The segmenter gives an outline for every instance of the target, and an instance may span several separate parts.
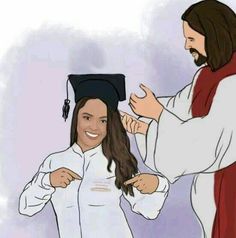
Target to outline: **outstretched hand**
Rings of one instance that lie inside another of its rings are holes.
[[[159,120],[159,118],[163,110],[163,107],[156,98],[154,94],[149,88],[142,84],[140,84],[140,88],[144,91],[145,95],[144,97],[139,97],[135,94],[133,93],[131,94],[129,104],[134,113],[138,115],[156,120]]]

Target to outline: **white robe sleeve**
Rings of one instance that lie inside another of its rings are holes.
[[[154,158],[153,158],[156,148],[157,132],[156,132],[158,128],[158,124],[150,119],[142,117],[140,117],[139,120],[143,121],[149,124],[148,130],[146,135],[140,134],[135,134],[135,138],[138,149],[141,156],[147,166],[153,170],[156,171],[156,169],[154,163]],[[158,97],[159,102],[163,105],[164,108],[173,113],[178,117],[182,119],[187,119],[191,117],[191,112],[190,110],[192,94],[192,85],[194,84],[189,84],[183,89],[179,92],[178,92],[176,96],[168,97]]]
[[[188,85],[180,91],[174,96],[170,97],[159,97],[157,98],[159,102],[163,105],[163,107],[174,114],[182,120],[186,120],[190,118],[191,116],[191,106],[192,92],[192,88],[194,83],[192,83]]]
[[[178,92],[175,96],[169,97],[159,97],[157,98],[159,102],[163,105],[163,107],[175,115],[182,120],[185,121],[191,118],[192,117],[191,110],[193,91],[193,89],[200,73],[202,69],[199,69],[195,74],[193,78],[193,81]]]
[[[214,97],[210,112],[207,116],[199,118],[194,118],[184,121],[169,111],[168,110],[164,110],[160,117],[158,128],[149,129],[149,131],[154,130],[158,133],[156,142],[154,163],[156,169],[169,179],[170,182],[174,182],[181,176],[187,174],[191,174],[203,172],[213,172],[225,167],[235,162],[236,158],[236,139],[234,134],[236,131],[236,112],[234,104],[236,100],[236,76],[231,76],[221,81],[218,86],[217,91]],[[152,124],[156,125],[156,121],[152,121],[150,125],[152,128]]]
[[[158,176],[159,180],[159,185],[157,189],[154,193],[150,194],[143,194],[139,192],[136,188],[133,188],[134,194],[134,196],[127,195],[123,193],[124,196],[128,201],[131,205],[132,211],[143,216],[147,219],[155,219],[159,215],[160,211],[162,208],[167,197],[169,188],[169,184],[166,178],[162,177],[163,176]]]
[[[21,195],[20,194],[19,205],[19,211],[21,214],[31,216],[41,211],[46,204],[51,198],[51,195],[55,192],[55,188],[50,185],[49,175],[51,160],[49,156],[40,167],[39,170],[33,178],[32,181],[27,184],[24,189]]]

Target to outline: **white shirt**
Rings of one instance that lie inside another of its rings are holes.
[[[179,179],[182,175],[192,174],[196,174],[192,188],[192,204],[202,226],[203,230],[203,237],[210,238],[216,210],[214,196],[214,172],[226,167],[230,165],[236,161],[236,140],[235,136],[236,130],[236,111],[235,107],[236,95],[236,75],[231,76],[226,78],[219,83],[209,114],[203,117],[192,118],[191,108],[193,91],[200,70],[194,79],[193,83],[188,85],[173,97],[158,98],[165,108],[160,117],[159,122],[142,119],[150,122],[146,137],[139,134],[136,135],[136,139],[140,152],[146,163],[152,169],[161,173],[172,183]]]
[[[134,197],[125,194],[115,186],[115,164],[112,162],[111,173],[107,169],[108,161],[102,151],[101,145],[83,153],[79,146],[75,143],[73,146],[64,151],[52,154],[47,158],[40,167],[38,172],[34,177],[32,181],[26,185],[20,197],[19,210],[21,214],[31,216],[42,210],[47,202],[51,201],[55,211],[60,235],[61,238],[92,238],[96,237],[111,238],[128,238],[133,237],[124,213],[120,206],[120,199],[122,195],[128,200],[133,211],[144,216],[148,219],[155,219],[159,213],[167,196],[169,187],[168,182],[165,178],[159,177],[160,184],[156,192],[152,194],[142,194],[134,188]],[[50,184],[49,177],[49,173],[61,167],[65,167],[73,171],[81,176],[83,180],[76,180],[72,182],[65,188],[53,188]]]

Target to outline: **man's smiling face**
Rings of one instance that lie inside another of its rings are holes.
[[[201,66],[202,64],[207,63],[207,57],[205,49],[205,37],[201,34],[194,30],[189,26],[188,22],[184,21],[183,22],[183,32],[185,39],[185,49],[190,51],[190,52],[194,58],[194,61],[197,66]]]
[[[91,99],[86,102],[86,104],[79,110],[77,118],[77,129],[78,139],[77,144],[79,144],[83,151],[85,151],[93,148],[97,146],[102,143],[103,140],[107,134],[107,106],[99,99]]]

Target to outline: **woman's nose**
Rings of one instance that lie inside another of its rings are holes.
[[[90,128],[93,130],[97,130],[98,128],[98,122],[96,120],[92,120],[90,124]]]

